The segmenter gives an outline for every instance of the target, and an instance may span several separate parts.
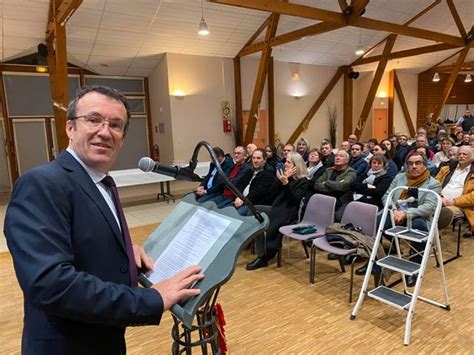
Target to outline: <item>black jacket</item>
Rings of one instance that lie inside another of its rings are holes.
[[[259,172],[251,182],[250,187],[249,193],[247,197],[254,205],[272,205],[275,198],[279,191],[279,182],[277,178],[274,170],[269,166],[265,165],[263,170]]]
[[[363,181],[367,176],[367,175],[359,177],[352,187],[353,191],[356,193],[363,195],[358,201],[370,204],[376,205],[379,209],[383,208],[382,198],[389,187],[393,179],[387,173],[375,179],[373,184],[376,189],[368,188],[368,184],[364,184]]]
[[[212,162],[211,162],[208,174],[206,176],[202,182],[201,182],[200,186],[202,186],[207,190],[207,194],[218,193],[222,192],[225,186],[224,182],[220,175],[216,172],[211,188],[207,188],[207,184],[216,165]],[[223,171],[228,178],[230,172],[234,165],[233,161],[230,155],[226,153],[224,161],[220,164]]]

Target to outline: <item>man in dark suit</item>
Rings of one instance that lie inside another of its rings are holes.
[[[140,246],[132,245],[121,207],[114,199],[116,190],[103,180],[112,166],[123,144],[130,118],[130,112],[126,98],[114,89],[97,86],[83,88],[69,106],[66,128],[70,146],[56,160],[32,170],[21,177],[15,185],[6,215],[4,232],[13,258],[16,274],[24,295],[24,325],[22,343],[22,354],[124,354],[126,350],[124,335],[127,325],[159,324],[162,313],[183,298],[199,294],[199,290],[189,290],[190,285],[202,278],[199,267],[191,267],[147,289],[136,287],[136,267],[152,268],[153,263]]]

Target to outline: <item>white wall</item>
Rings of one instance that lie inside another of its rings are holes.
[[[402,90],[414,127],[416,128],[416,123],[418,88],[418,75],[410,73],[405,73],[397,71],[397,74]],[[398,96],[395,90],[394,109],[394,121],[395,133],[406,134],[410,134],[401,106]]]
[[[177,90],[183,91],[185,96],[181,101],[171,96],[170,101],[172,116],[174,160],[188,160],[198,142],[202,140],[208,141],[212,146],[219,146],[227,152],[233,151],[234,139],[233,133],[224,133],[222,121],[222,101],[228,101],[235,116],[234,91],[233,64],[232,59],[167,53],[168,67],[169,93],[173,95]],[[199,160],[209,160],[209,154],[202,149]]]
[[[150,94],[150,106],[152,121],[153,145],[158,143],[160,150],[160,161],[167,163],[171,163],[174,158],[172,120],[172,116],[170,104],[167,57],[163,56],[161,60],[148,78]],[[164,124],[164,133],[159,134],[158,130],[159,124]]]
[[[229,101],[233,120],[235,116],[233,59],[167,53],[149,77],[151,107],[153,123],[153,140],[160,145],[162,161],[170,163],[174,160],[189,160],[196,144],[201,140],[208,140],[212,145],[221,147],[227,152],[232,152],[235,143],[233,133],[224,133],[222,127],[222,101]],[[291,79],[291,73],[296,64],[274,61],[275,103],[275,133],[282,142],[286,142],[333,76],[338,68],[301,64],[297,65],[300,75],[300,80]],[[322,139],[328,137],[328,107],[336,107],[338,120],[337,145],[344,139],[343,134],[343,79],[341,78],[313,118],[307,130],[301,135],[309,140],[312,146],[319,146]],[[247,57],[241,59],[242,96],[243,110],[249,110],[251,103],[259,59]],[[353,95],[353,127],[357,122],[373,78],[374,72],[361,73],[358,79],[354,80]],[[417,74],[398,73],[399,77],[412,118],[416,121],[417,89]],[[395,132],[406,132],[407,128],[402,115],[398,98],[395,98]],[[372,136],[372,109],[360,140],[366,141]],[[388,93],[388,72],[385,73],[378,91],[382,90]],[[160,122],[165,123],[165,134],[157,134],[154,127]],[[261,109],[267,110],[267,91],[266,86],[262,97]],[[177,91],[183,92],[186,96],[180,101],[172,95]],[[198,160],[209,160],[208,154],[203,151]],[[295,94],[302,98],[294,99]]]

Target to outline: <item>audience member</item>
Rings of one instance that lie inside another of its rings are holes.
[[[285,163],[287,158],[288,154],[295,151],[295,148],[293,144],[285,144],[283,148],[283,157],[281,161],[283,163]]]
[[[352,143],[351,152],[351,157],[352,157],[350,161],[349,166],[357,172],[357,177],[361,176],[365,175],[365,174],[368,169],[368,165],[363,155],[362,148],[363,150],[362,144],[358,142],[357,142],[353,144]]]
[[[252,176],[252,170],[249,164],[246,164],[246,150],[241,146],[237,146],[234,150],[234,165],[229,174],[229,179],[235,186],[238,190],[242,192]],[[233,202],[235,198],[234,193],[227,187],[225,187],[222,193],[208,200],[214,201],[219,208],[225,207]]]
[[[402,134],[398,138],[398,143],[396,147],[397,154],[398,158],[401,163],[404,163],[408,154],[408,152],[410,148],[408,144],[408,138],[407,136]]]
[[[247,154],[246,162],[248,162],[251,166],[251,162],[253,151],[258,148],[257,147],[254,143],[249,143],[246,147],[246,156]]]
[[[441,163],[449,160],[448,153],[449,149],[453,146],[454,146],[454,141],[450,138],[446,137],[440,141],[441,145],[441,150],[436,153],[433,160],[434,163],[438,168],[440,164]]]
[[[408,172],[404,173],[400,173],[395,177],[386,193],[382,199],[384,204],[387,202],[388,195],[395,187],[404,186],[428,189],[441,194],[441,185],[437,180],[430,176],[427,167],[427,160],[425,155],[415,152],[407,157]],[[408,217],[412,219],[412,227],[419,230],[428,231],[430,221],[432,215],[435,211],[437,204],[436,198],[433,194],[420,191],[418,193],[418,201],[415,203],[409,203],[405,209],[402,205],[396,210],[392,212],[395,225],[406,225]],[[399,200],[408,199],[408,189],[395,191],[392,196],[392,201],[395,205]],[[425,247],[425,243],[411,242],[412,248],[418,252],[423,251]],[[415,285],[416,281],[416,275],[406,277],[407,286],[411,287]],[[422,256],[415,253],[411,257],[411,261],[420,264]],[[384,228],[388,229],[392,227],[390,218],[387,218]]]
[[[425,147],[429,148],[428,139],[427,141],[426,135],[422,134],[419,133],[416,138],[416,141],[412,145],[408,154],[409,155],[415,152],[416,148],[421,147]],[[434,154],[430,149],[428,152],[427,150],[428,156],[427,156],[431,161],[434,157]]]
[[[430,115],[428,115],[425,122],[426,134],[426,138],[430,141],[436,138],[437,131],[437,127],[435,122],[433,122],[432,118],[432,114]]]
[[[387,174],[392,178],[394,178],[396,174],[397,174],[399,170],[397,166],[394,161],[390,159],[387,155],[387,149],[385,145],[380,144],[376,144],[373,149],[373,154],[381,154],[383,155],[387,158],[388,162],[388,167]]]
[[[314,148],[309,151],[308,157],[308,161],[306,163],[308,171],[308,179],[317,178],[322,175],[325,169],[321,161],[319,151]]]
[[[199,202],[204,202],[215,197],[223,192],[225,185],[222,177],[218,174],[216,164],[211,162],[208,173],[203,180],[200,185],[195,192],[196,196],[196,200]],[[213,150],[222,169],[226,176],[229,176],[229,174],[234,165],[233,161],[230,155],[225,155],[223,150],[219,147],[214,147]]]
[[[347,139],[351,146],[352,146],[352,144],[356,143],[358,140],[357,136],[354,134],[350,134],[352,135],[349,135],[348,139]]]
[[[441,144],[443,139],[447,137],[447,131],[443,129],[440,129],[438,132],[437,137],[430,142],[430,147],[435,153],[441,150],[442,150]]]
[[[399,160],[395,146],[394,147],[389,139],[385,139],[381,141],[381,144],[385,145],[385,146],[387,149],[387,158],[393,160],[399,169],[403,164],[403,162],[399,161]]]
[[[296,151],[302,156],[305,161],[307,161],[308,157],[308,152],[310,148],[309,141],[306,139],[302,137],[297,141]]]
[[[303,158],[297,153],[292,153],[288,154],[285,164],[285,169],[283,173],[277,172],[280,186],[280,192],[273,202],[271,208],[265,207],[257,207],[261,210],[268,213],[270,221],[269,225],[266,231],[266,237],[261,235],[256,238],[256,250],[258,257],[253,261],[247,264],[246,269],[253,270],[267,266],[269,261],[274,258],[281,244],[282,234],[278,231],[281,226],[296,222],[300,203],[306,193],[308,184],[307,171]]]
[[[461,126],[455,126],[453,131],[451,135],[450,136],[453,140],[454,141],[456,142],[457,138],[456,138],[458,133],[463,131]]]
[[[357,178],[352,187],[353,192],[353,200],[376,205],[379,209],[383,208],[382,198],[390,185],[392,178],[387,173],[388,165],[388,161],[384,155],[380,154],[375,154],[370,161],[370,169],[363,175]]]
[[[340,149],[344,150],[350,154],[350,149],[351,145],[349,141],[343,141],[341,144]]]
[[[267,156],[266,161],[267,166],[272,167],[276,172],[276,168],[277,164],[280,160],[277,154],[277,148],[274,146],[276,145],[267,145],[265,149],[266,155]]]
[[[428,159],[427,160],[427,167],[431,175],[431,176],[435,176],[437,171],[437,167],[432,160]],[[429,148],[425,147],[418,147],[415,151],[419,153],[423,154],[428,157]]]
[[[441,193],[442,197],[443,207],[451,209],[455,217],[464,214],[467,218],[473,232],[474,228],[474,166],[472,156],[472,149],[469,145],[460,147],[457,155],[458,163],[453,166],[446,166],[441,168],[436,178],[442,185],[442,189]],[[464,236],[471,237],[471,233]]]
[[[463,145],[463,140],[464,132],[460,131],[461,132],[457,132],[455,136],[455,145],[459,147],[459,146]]]
[[[368,143],[368,146],[371,153],[372,153],[373,148],[377,143],[378,145],[378,143],[377,139],[373,138],[370,138],[367,143]]]
[[[389,140],[392,146],[396,150],[397,150],[398,142],[398,136],[396,134],[393,134],[389,135],[387,139]]]
[[[335,156],[333,152],[332,151],[332,147],[331,143],[327,141],[323,141],[320,150],[321,156],[321,160],[326,169],[327,168],[330,167],[334,165],[334,160]]]
[[[459,148],[459,147],[454,146],[448,149],[448,156],[449,160],[444,162],[441,162],[438,167],[436,174],[438,174],[442,167],[447,166],[455,166],[457,163],[457,155]]]
[[[473,128],[474,126],[474,118],[471,114],[469,110],[466,110],[463,116],[461,117],[457,120],[456,125],[462,127],[462,130],[465,132],[469,132],[472,126]]]
[[[350,188],[357,178],[357,172],[353,169],[349,167],[349,154],[343,150],[339,150],[335,157],[334,167],[327,169],[312,187],[314,193],[319,193],[335,197],[336,199],[336,207],[335,220],[339,221],[342,216],[342,211],[339,213],[338,209],[351,199],[352,192]]]
[[[254,150],[252,157],[252,167],[253,173],[249,182],[243,191],[243,195],[254,205],[272,205],[274,199],[279,187],[277,177],[276,179],[275,170],[266,165],[266,153],[264,149],[258,148]],[[249,210],[248,206],[244,204],[244,201],[237,196],[234,201],[234,206],[236,207],[239,214],[245,216],[248,214]]]

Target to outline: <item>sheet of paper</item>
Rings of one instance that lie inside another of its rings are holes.
[[[171,242],[166,249],[155,262],[153,271],[147,275],[148,279],[153,283],[169,278],[179,271],[189,266],[199,264],[200,261],[213,246],[229,225],[232,222],[215,214],[201,210],[197,210],[186,223]]]

